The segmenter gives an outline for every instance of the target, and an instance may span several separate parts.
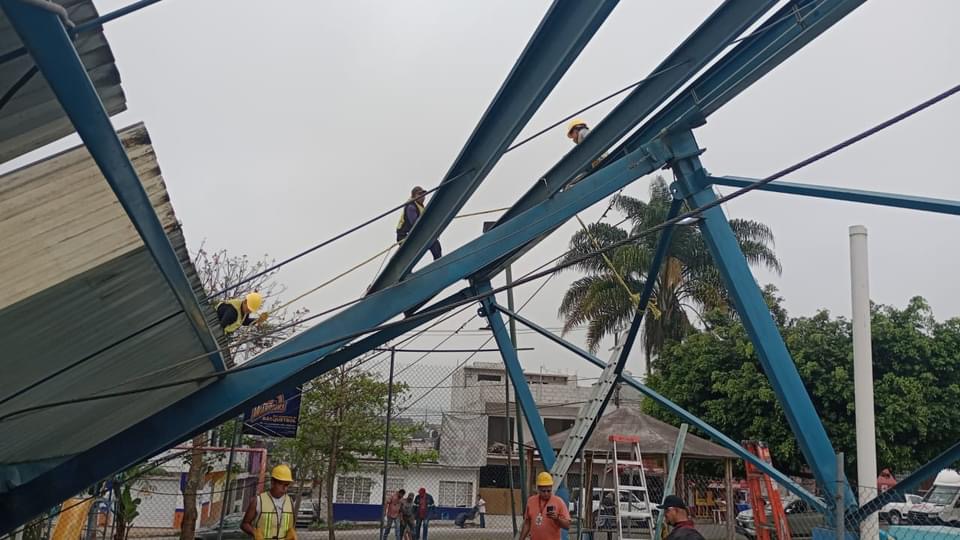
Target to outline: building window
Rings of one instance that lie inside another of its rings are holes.
[[[502,380],[501,375],[485,374],[478,374],[477,379],[478,381],[501,382]]]
[[[372,479],[364,477],[352,477],[338,476],[336,499],[337,503],[369,504],[372,488]]]
[[[447,481],[440,481],[439,499],[438,503],[440,506],[455,507],[468,507],[473,505],[473,486],[472,482]]]
[[[388,477],[386,487],[387,485],[387,495],[388,497],[395,493],[399,490],[404,488],[404,479],[397,477]]]

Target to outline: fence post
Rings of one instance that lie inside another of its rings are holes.
[[[844,452],[838,452],[836,460],[836,477],[837,487],[835,491],[835,522],[836,540],[844,540],[845,536],[845,528],[844,483],[845,479],[844,470]]]
[[[382,506],[380,514],[380,539],[384,538],[385,516],[385,509],[387,502],[387,489],[388,467],[390,440],[390,433],[392,410],[393,384],[395,360],[395,347],[390,347],[390,359],[388,385],[388,397],[386,417],[382,483]]]

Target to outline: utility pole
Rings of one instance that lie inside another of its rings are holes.
[[[871,320],[869,285],[867,228],[861,225],[853,225],[849,229],[851,269],[852,313],[856,437],[857,449],[858,499],[862,503],[877,495],[877,474],[873,382]],[[877,538],[879,533],[878,515],[874,513],[863,520],[860,527],[861,538]]]
[[[236,421],[230,449],[227,468],[225,474],[225,490],[222,496],[222,504],[217,536],[217,540],[222,540],[224,521],[228,508],[232,503],[232,497],[233,491],[230,487],[231,475],[235,460],[235,455],[239,437],[243,426],[243,416],[240,416]]]
[[[395,347],[390,347],[390,359],[388,385],[388,398],[386,414],[385,438],[383,463],[382,484],[382,500],[384,507],[387,502],[387,488],[388,466],[390,443],[390,433],[392,410],[393,384],[394,378],[395,354]],[[379,538],[383,538],[385,522],[384,521],[384,513],[381,509],[380,516],[380,533]],[[400,524],[396,524],[398,528]]]

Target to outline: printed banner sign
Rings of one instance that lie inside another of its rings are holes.
[[[290,391],[279,394],[274,398],[245,412],[242,433],[247,434],[274,437],[295,438],[297,433],[301,399],[301,391],[299,387]]]

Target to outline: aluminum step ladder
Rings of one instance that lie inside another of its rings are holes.
[[[653,508],[650,499],[640,447],[640,438],[636,436],[611,435],[607,438],[612,445],[613,465],[612,471],[614,480],[615,506],[618,537],[622,540],[640,540],[639,531],[634,531],[632,525],[628,520],[627,532],[634,536],[625,536],[623,528],[623,517],[620,512],[624,503],[620,493],[627,493],[640,496],[643,506],[639,510],[647,515],[647,528],[648,534],[651,539],[654,531]],[[629,448],[630,460],[619,460],[619,451],[625,447]],[[621,483],[620,479],[623,472],[632,480],[628,483]],[[629,495],[626,502],[628,510],[635,505]],[[639,484],[633,484],[634,477],[638,477]]]
[[[567,439],[558,453],[556,462],[550,472],[554,482],[554,491],[556,492],[571,466],[578,457],[578,452],[600,413],[603,404],[613,391],[618,379],[615,369],[623,343],[626,339],[627,331],[623,331],[618,337],[616,341],[619,345],[614,347],[610,358],[598,381],[594,385],[589,399],[583,404],[578,412],[577,418]]]

